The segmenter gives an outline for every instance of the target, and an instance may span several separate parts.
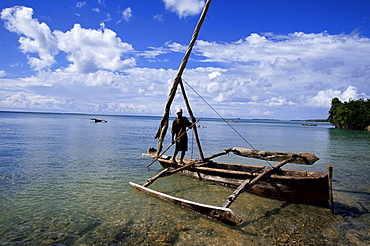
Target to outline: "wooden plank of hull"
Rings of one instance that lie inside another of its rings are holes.
[[[194,202],[179,198],[175,197],[159,192],[153,190],[142,186],[132,182],[128,183],[133,187],[148,194],[152,195],[163,200],[172,202],[190,210],[194,211],[207,217],[221,222],[229,225],[234,226],[242,222],[242,219],[229,208],[218,207],[199,203]]]
[[[327,174],[319,172],[311,172],[291,170],[285,169],[281,171],[289,175],[274,174],[260,181],[248,191],[252,193],[277,199],[297,203],[305,203],[323,207],[328,207],[329,193],[328,178]],[[212,181],[225,185],[233,187],[237,187],[247,179],[253,179],[258,175],[260,170],[262,171],[263,167],[251,166],[235,164],[215,163],[211,163],[209,167],[196,167],[181,171],[183,175],[205,180]],[[174,166],[169,160],[163,159],[158,160],[163,167],[168,168],[176,168],[181,165]],[[252,173],[241,170],[235,171],[231,169],[237,169],[240,168],[252,168]]]

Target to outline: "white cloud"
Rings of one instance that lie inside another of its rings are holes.
[[[45,23],[41,23],[36,19],[32,19],[33,11],[31,8],[20,6],[3,9],[1,13],[1,17],[5,22],[5,26],[8,30],[16,33],[20,35],[19,41],[22,52],[28,54],[27,57],[30,65],[33,69],[38,70],[48,68],[55,63],[54,57],[59,51],[57,47],[57,39],[54,37],[49,28]],[[38,57],[31,56],[32,53],[37,53]]]
[[[105,2],[105,0],[98,0],[98,4],[102,5],[102,6],[106,7]]]
[[[202,10],[204,6],[205,2],[204,0],[162,0],[165,4],[166,9],[171,11],[175,13],[181,18],[183,18],[189,16],[198,15]]]
[[[132,9],[130,7],[126,8],[123,12],[122,10],[122,19],[126,21],[127,22],[131,19],[133,15],[132,13]]]
[[[293,70],[298,69],[304,66],[304,65],[300,58],[296,59],[297,60],[292,60],[282,57],[277,57],[273,63],[272,62],[271,66],[273,69],[288,70]]]
[[[172,52],[185,52],[187,50],[187,46],[179,44],[180,43],[174,42],[172,43],[166,43],[166,44]]]
[[[146,58],[155,58],[158,56],[171,53],[174,52],[179,53],[183,53],[187,50],[187,46],[179,44],[180,43],[174,42],[170,42],[172,43],[166,42],[164,46],[162,47],[148,47],[149,50],[147,50],[143,52],[141,52],[141,56],[143,56]]]
[[[86,1],[84,2],[77,2],[76,5],[77,8],[81,8],[86,5]]]
[[[136,113],[149,114],[150,112],[147,106],[148,105],[127,102],[129,103],[109,102],[109,103],[99,100],[82,101],[74,100],[68,97],[46,96],[31,93],[19,92],[6,98],[0,102],[0,106],[9,110],[18,109],[36,111],[63,112],[69,112],[73,111],[82,112],[117,113],[132,114]]]
[[[210,80],[211,80],[222,75],[221,74],[219,71],[213,71],[215,72],[211,72],[208,76]]]
[[[332,97],[339,94],[351,85],[361,92],[369,91],[370,67],[370,39],[352,35],[330,35],[326,33],[306,34],[300,32],[282,36],[275,36],[271,34],[264,36],[253,34],[242,40],[230,43],[210,42],[199,40],[195,48],[195,53],[205,62],[215,62],[223,64],[229,64],[230,68],[227,72],[223,72],[224,82],[238,87],[238,91],[228,100],[254,100],[256,94],[259,100],[267,101],[282,96],[289,102],[283,105],[308,103],[312,106],[328,106]],[[356,97],[353,90],[347,90],[347,93],[351,92],[352,97]]]
[[[359,96],[357,92],[357,88],[353,86],[349,86],[342,94],[340,97],[343,101],[348,101],[352,99],[356,100],[359,99]]]
[[[130,104],[120,103],[97,103],[93,102],[87,104],[87,110],[89,111],[100,112],[105,113],[103,112],[116,113],[135,114],[139,113],[142,114],[148,114],[148,108],[147,106],[142,104],[140,105],[129,103]]]
[[[152,47],[148,47],[148,49],[151,49],[144,52],[142,52],[142,56],[144,56],[146,58],[155,58],[160,55],[168,53],[168,50],[165,49],[161,47],[159,48]]]
[[[282,97],[277,97],[279,98],[274,97],[272,98],[271,98],[265,101],[267,104],[267,106],[271,107],[275,107],[290,106],[296,104],[293,102],[289,101],[288,102],[286,98]]]
[[[112,20],[112,18],[110,14],[111,13],[106,13],[106,19],[102,21],[104,22],[102,23],[108,22]]]
[[[55,36],[58,38],[58,48],[68,54],[67,59],[72,63],[66,70],[70,72],[78,72],[85,73],[94,72],[100,69],[117,70],[121,70],[135,65],[135,59],[131,57],[124,60],[120,59],[125,53],[129,53],[133,51],[132,45],[123,42],[116,35],[116,33],[109,29],[103,28],[99,30],[87,29],[82,28],[79,24],[75,24],[71,30],[64,33],[60,31],[54,31]]]
[[[56,111],[57,112],[84,112],[134,114],[160,115],[163,111],[163,98],[167,98],[167,92],[169,91],[170,83],[176,72],[175,70],[156,69],[144,68],[131,68],[126,70],[124,75],[115,72],[104,70],[100,70],[93,73],[71,73],[63,70],[51,71],[43,71],[34,76],[20,80],[0,79],[0,109],[3,108],[10,110],[17,109]],[[23,92],[16,93],[18,90]]]
[[[75,24],[70,31],[64,32],[57,30],[51,32],[48,26],[44,23],[39,23],[37,19],[32,18],[33,11],[30,7],[16,7],[4,9],[1,13],[1,18],[5,20],[5,25],[7,29],[20,35],[20,49],[26,54],[30,65],[36,70],[41,70],[50,68],[55,62],[54,56],[61,51],[67,53],[67,60],[72,63],[66,69],[67,71],[85,73],[94,72],[100,69],[106,69],[114,71],[121,70],[135,65],[135,58],[129,56],[124,59],[121,58],[134,50],[131,45],[123,42],[113,31],[104,27],[104,25],[98,30],[82,28],[80,24]],[[33,57],[31,53],[38,53],[39,57]]]
[[[216,82],[210,82],[212,83],[207,83],[207,91],[209,94],[213,93],[222,92],[222,89],[220,83]]]
[[[67,109],[69,102],[65,98],[57,97],[49,97],[37,95],[30,93],[18,92],[8,97],[4,101],[0,101],[0,105],[5,108],[31,109],[32,110],[54,110]]]
[[[326,118],[332,97],[337,97],[342,101],[350,99],[367,98],[370,93],[370,39],[354,35],[331,35],[327,33],[307,33],[298,32],[285,35],[263,34],[252,34],[234,42],[212,42],[198,39],[183,77],[202,97],[225,116],[249,117],[298,118],[297,115],[320,113],[316,118]],[[20,35],[20,48],[27,56],[32,68],[39,70],[35,76],[15,80],[0,78],[0,108],[18,107],[33,109],[53,109],[68,112],[97,112],[136,113],[162,115],[165,100],[179,64],[168,65],[171,69],[136,67],[136,56],[143,63],[163,61],[176,57],[185,52],[187,45],[172,40],[159,47],[149,47],[137,53],[130,44],[122,42],[115,32],[102,25],[99,29],[87,29],[78,24],[66,32],[57,30],[51,31],[47,25],[32,17],[32,8],[16,7],[3,10],[1,16],[5,21],[7,29]],[[187,94],[199,115],[215,117],[201,100],[191,91]],[[181,17],[185,17],[184,6],[192,1],[167,1]],[[59,66],[54,70],[49,69],[55,62],[54,58],[59,51],[66,54],[67,65]],[[181,97],[176,97],[173,105],[182,105]],[[0,77],[8,76],[4,71],[0,71]]]
[[[298,32],[284,36],[283,40],[277,42],[274,36],[267,37],[256,34],[252,34],[246,38],[232,43],[223,43],[211,42],[199,40],[197,43],[197,52],[202,55],[208,58],[204,61],[213,62],[249,62],[258,61],[259,63],[266,62],[274,63],[278,57],[288,60],[302,62],[306,64],[312,66],[312,63],[306,63],[306,59],[310,62],[320,61],[322,59],[330,59],[337,62],[344,58],[354,61],[358,64],[358,56],[362,58],[368,55],[364,51],[369,45],[369,39],[353,35],[344,36],[342,35],[330,35],[326,33],[308,34]],[[279,38],[282,38],[280,34]]]
[[[218,93],[217,97],[215,97],[212,101],[217,103],[229,101],[230,99],[231,98],[232,98],[235,93],[235,89],[230,89],[232,90],[225,90]]]
[[[357,100],[361,98],[368,98],[369,96],[363,93],[359,94],[357,92],[357,88],[353,86],[348,86],[348,88],[344,91],[330,89],[323,91],[319,91],[316,96],[307,99],[307,104],[308,106],[319,107],[323,107],[330,108],[331,102],[332,99],[336,97],[337,98],[342,102],[352,100]]]
[[[159,22],[163,22],[164,20],[163,14],[157,14],[153,16],[153,19]]]

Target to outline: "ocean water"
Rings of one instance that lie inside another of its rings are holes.
[[[127,183],[131,181],[141,184],[161,170],[158,162],[147,168],[152,159],[142,155],[150,147],[156,147],[155,133],[159,124],[160,117],[100,116],[108,123],[94,123],[89,119],[95,115],[25,113],[0,112],[0,245],[242,245],[368,245],[370,241],[370,160],[370,132],[335,129],[328,123],[320,123],[316,126],[302,126],[301,122],[289,121],[243,120],[231,124],[248,142],[243,140],[226,124],[220,120],[204,119],[199,122],[205,128],[198,128],[205,157],[231,147],[250,147],[248,143],[256,149],[276,151],[315,153],[320,159],[315,165],[307,166],[290,164],[285,168],[327,172],[325,164],[334,165],[333,188],[335,207],[334,214],[323,208],[300,204],[292,204],[243,192],[230,207],[245,220],[241,225],[232,227],[210,220],[199,215],[135,190]],[[172,195],[195,201],[218,206],[222,205],[233,189],[176,174],[156,181],[150,188]],[[267,165],[262,162],[229,155],[215,160],[250,164]],[[197,149],[189,131],[189,150],[186,157],[197,157]],[[163,147],[170,145],[169,133]],[[172,155],[173,148],[167,154]]]

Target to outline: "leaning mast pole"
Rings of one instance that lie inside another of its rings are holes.
[[[165,107],[165,112],[157,132],[154,138],[158,138],[158,145],[157,149],[159,154],[162,148],[162,143],[164,139],[167,132],[170,110],[171,105],[175,96],[178,86],[182,81],[181,77],[185,69],[192,50],[196,41],[201,27],[203,23],[209,8],[210,4],[212,0],[207,0],[202,13],[194,31],[190,42],[187,50],[185,54],[178,70],[171,88],[169,94]],[[201,149],[197,131],[195,130],[195,134],[196,140],[202,161],[203,161],[203,154]],[[185,96],[185,100],[192,122],[196,121],[189,106]]]

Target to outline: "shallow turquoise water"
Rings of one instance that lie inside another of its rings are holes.
[[[140,154],[157,145],[154,136],[161,118],[155,117],[105,116],[106,123],[91,123],[89,115],[19,113],[0,112],[0,245],[198,245],[277,245],[281,244],[302,245],[364,245],[370,242],[369,231],[370,187],[369,183],[370,132],[334,129],[329,123],[319,123],[317,127],[303,126],[298,122],[278,121],[244,120],[232,125],[254,148],[275,151],[298,152],[312,152],[321,158],[314,166],[289,165],[288,168],[327,172],[324,163],[334,165],[334,178],[333,182],[335,209],[335,215],[331,214],[325,209],[306,205],[286,203],[245,193],[230,207],[246,221],[237,227],[230,227],[210,220],[132,189],[128,182],[142,183],[162,169],[157,162],[147,169],[151,159]],[[169,194],[204,203],[221,206],[233,189],[177,175],[157,180],[151,187]],[[250,147],[226,124],[218,120],[204,119],[199,124],[206,128],[198,128],[206,157],[230,147]],[[226,155],[218,160],[229,158],[234,162],[262,165],[267,164]],[[190,139],[188,157],[196,157],[196,145]],[[169,146],[168,136],[163,146]]]

